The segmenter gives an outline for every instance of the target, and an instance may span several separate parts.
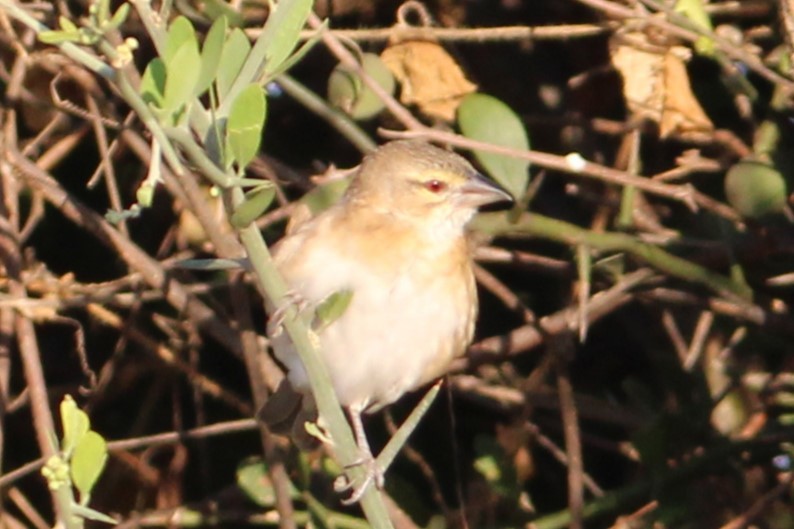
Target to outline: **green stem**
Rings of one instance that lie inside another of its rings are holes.
[[[287,313],[283,324],[306,370],[320,415],[323,419],[334,444],[333,449],[340,465],[346,468],[353,482],[362,480],[366,472],[362,465],[358,465],[360,456],[354,436],[335,393],[331,380],[320,354],[306,317],[298,316],[292,308]],[[240,239],[246,249],[254,274],[274,307],[284,306],[287,302],[287,286],[279,273],[256,225],[252,224],[240,230]],[[361,500],[361,505],[368,520],[375,529],[391,529],[392,525],[380,492],[374,487],[370,485]],[[242,190],[234,187],[231,191],[231,202],[233,209],[245,199]]]
[[[281,86],[284,91],[306,108],[326,121],[352,143],[360,151],[365,154],[374,150],[377,145],[352,119],[340,111],[330,107],[326,101],[287,74],[280,74],[275,81]]]
[[[158,119],[130,81],[122,68],[115,72],[114,81],[124,99],[136,113],[138,117],[150,131],[155,139],[160,145],[164,157],[175,174],[180,175],[184,174],[184,168],[175,150],[166,135]],[[101,41],[97,47],[112,61],[118,55],[114,47],[106,41]]]
[[[73,491],[71,485],[61,485],[55,492],[54,496],[59,505],[59,513],[62,517],[61,521],[64,525],[66,529],[83,529],[84,525],[84,519],[78,516],[73,513],[72,506],[75,502]]]
[[[227,189],[236,183],[239,184],[239,177],[228,174],[218,167],[207,155],[205,150],[195,141],[190,133],[183,128],[174,127],[166,129],[166,133],[169,138],[176,142],[192,163],[196,165],[203,175],[214,184],[223,189]]]
[[[504,214],[497,213],[480,214],[473,223],[473,228],[495,236],[516,234],[530,235],[552,240],[572,246],[584,244],[595,250],[615,252],[625,252],[638,258],[667,274],[701,284],[719,294],[733,299],[748,300],[752,298],[752,292],[748,287],[685,259],[675,256],[656,246],[638,240],[629,235],[621,233],[597,233],[563,221],[535,214],[524,214],[514,223],[510,223]]]
[[[111,81],[115,79],[115,70],[101,59],[70,42],[67,42],[56,45],[63,54],[97,74]],[[37,33],[37,34],[51,29],[35,19],[11,0],[0,0],[0,6],[8,15],[22,23]]]
[[[158,17],[151,8],[151,0],[128,0],[130,4],[134,7],[140,18],[148,35],[151,39],[159,56],[163,57],[166,38],[166,31],[164,27],[164,20]]]

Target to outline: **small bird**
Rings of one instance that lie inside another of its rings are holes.
[[[363,457],[371,457],[360,414],[376,411],[444,374],[453,359],[463,354],[472,340],[478,307],[471,252],[466,226],[481,205],[513,200],[507,192],[478,173],[465,158],[422,141],[390,141],[365,158],[340,201],[284,237],[274,249],[275,262],[300,306],[316,307],[336,292],[352,291],[349,304],[339,318],[318,330],[320,350],[339,400],[348,412]],[[287,368],[286,380],[259,414],[270,425],[293,420],[299,409],[292,396],[303,396],[303,410],[313,410],[309,380],[289,338],[281,332],[271,339],[276,358]]]

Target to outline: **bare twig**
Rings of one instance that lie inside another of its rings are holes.
[[[34,427],[40,453],[46,459],[56,454],[56,447],[51,443],[52,435],[56,433],[49,401],[46,380],[44,376],[43,365],[32,320],[22,314],[16,313],[14,321],[14,330],[29,392]],[[13,237],[14,229],[4,217],[0,216],[0,257],[9,279],[9,290],[14,297],[22,298],[27,295],[21,279],[22,266],[21,251]],[[57,491],[51,491],[53,502],[58,518],[68,527],[72,527],[63,521],[69,511],[69,507],[63,503],[69,500]]]
[[[699,318],[686,356],[683,365],[684,370],[691,372],[694,367],[702,355],[705,342],[711,330],[714,319],[714,312],[706,310],[702,312]]]
[[[531,310],[526,307],[525,305],[511,289],[487,270],[479,266],[475,266],[474,270],[477,281],[501,301],[509,309],[521,315],[526,322],[530,323],[535,321],[535,317]]]
[[[532,349],[545,341],[545,334],[553,335],[563,332],[576,330],[576,323],[578,319],[578,307],[566,307],[555,314],[541,318],[537,325],[525,325],[517,328],[506,335],[487,338],[473,345],[468,356],[454,362],[451,368],[451,372],[461,372],[467,369],[470,365],[500,357],[519,354]],[[597,293],[592,296],[586,308],[587,318],[591,323],[631,301],[633,296],[630,292],[633,288],[652,279],[654,275],[651,270],[643,269],[627,275],[609,290]]]
[[[165,271],[158,263],[116,230],[102,217],[63,190],[54,179],[35,164],[11,149],[8,156],[29,185],[43,194],[50,203],[58,207],[65,216],[80,225],[103,243],[115,249],[127,262],[130,267],[139,271],[146,282],[156,288],[161,288],[166,294],[166,298],[178,311],[183,311],[202,328],[215,337],[231,351],[239,355],[240,351],[239,337],[210,310],[204,303],[193,297],[176,281],[167,277]]]
[[[474,28],[456,28],[396,25],[388,28],[360,29],[351,30],[337,29],[329,31],[336,38],[361,42],[366,41],[377,42],[391,40],[434,40],[450,42],[474,42],[479,43],[517,41],[563,40],[564,41],[601,35],[614,29],[610,23],[603,24],[579,24],[544,26],[517,26]],[[301,38],[305,41],[315,35],[315,31],[302,31]],[[256,36],[261,30],[257,28],[246,30],[250,36]]]
[[[794,482],[794,472],[785,472],[781,477],[780,483],[763,495],[756,501],[744,512],[726,524],[722,525],[720,529],[742,529],[747,527],[773,503],[777,499],[786,493],[790,493],[791,487]]]
[[[193,439],[201,439],[241,432],[247,432],[257,429],[258,425],[254,419],[241,419],[239,420],[223,422],[179,432],[170,432],[108,442],[108,450],[112,452],[134,450],[144,448],[170,445]],[[46,461],[46,457],[41,457],[5,474],[0,477],[0,488],[5,488],[16,481],[42,467]]]
[[[244,282],[243,274],[238,273],[232,285],[232,304],[236,321],[239,322],[244,359],[256,410],[262,408],[265,404],[268,398],[269,391],[266,383],[267,375],[263,372],[264,364],[259,360],[265,353],[260,347],[251,317],[251,305],[249,299],[249,293]],[[291,485],[283,458],[279,453],[276,441],[269,433],[264,423],[260,422],[258,426],[263,451],[267,464],[267,471],[273,482],[280,529],[296,529],[294,518],[295,510],[291,500]]]
[[[568,464],[568,504],[571,515],[570,529],[582,529],[583,525],[584,493],[582,449],[578,421],[578,415],[574,398],[574,393],[568,371],[567,363],[572,351],[567,350],[573,348],[573,341],[570,334],[564,333],[552,343],[556,344],[554,351],[556,358],[556,377],[566,449]]]
[[[137,344],[168,366],[185,376],[189,383],[205,394],[222,402],[241,415],[250,416],[253,412],[250,405],[240,397],[207,376],[197,371],[183,360],[167,347],[145,334],[134,326],[126,325],[120,316],[98,303],[89,303],[86,308],[88,312],[97,322],[116,329],[133,342]]]

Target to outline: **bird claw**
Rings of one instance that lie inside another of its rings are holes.
[[[341,475],[337,477],[334,483],[334,490],[338,493],[343,493],[348,491],[352,491],[348,497],[341,500],[341,504],[350,505],[357,503],[372,484],[379,490],[383,488],[385,480],[383,471],[379,466],[375,458],[369,455],[352,464],[344,466],[346,471],[352,468],[363,466],[366,472],[362,479],[357,480],[351,479],[347,473]]]
[[[280,335],[283,331],[283,324],[286,318],[288,310],[294,307],[299,315],[309,306],[309,301],[298,292],[290,289],[285,295],[283,304],[273,312],[267,324],[267,333],[270,338],[274,338]]]

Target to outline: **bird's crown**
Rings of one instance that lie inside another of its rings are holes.
[[[348,200],[362,200],[388,208],[409,213],[414,210],[440,206],[471,210],[488,203],[512,200],[510,195],[495,183],[486,179],[464,158],[454,153],[417,140],[404,140],[387,143],[365,158],[348,191]]]

